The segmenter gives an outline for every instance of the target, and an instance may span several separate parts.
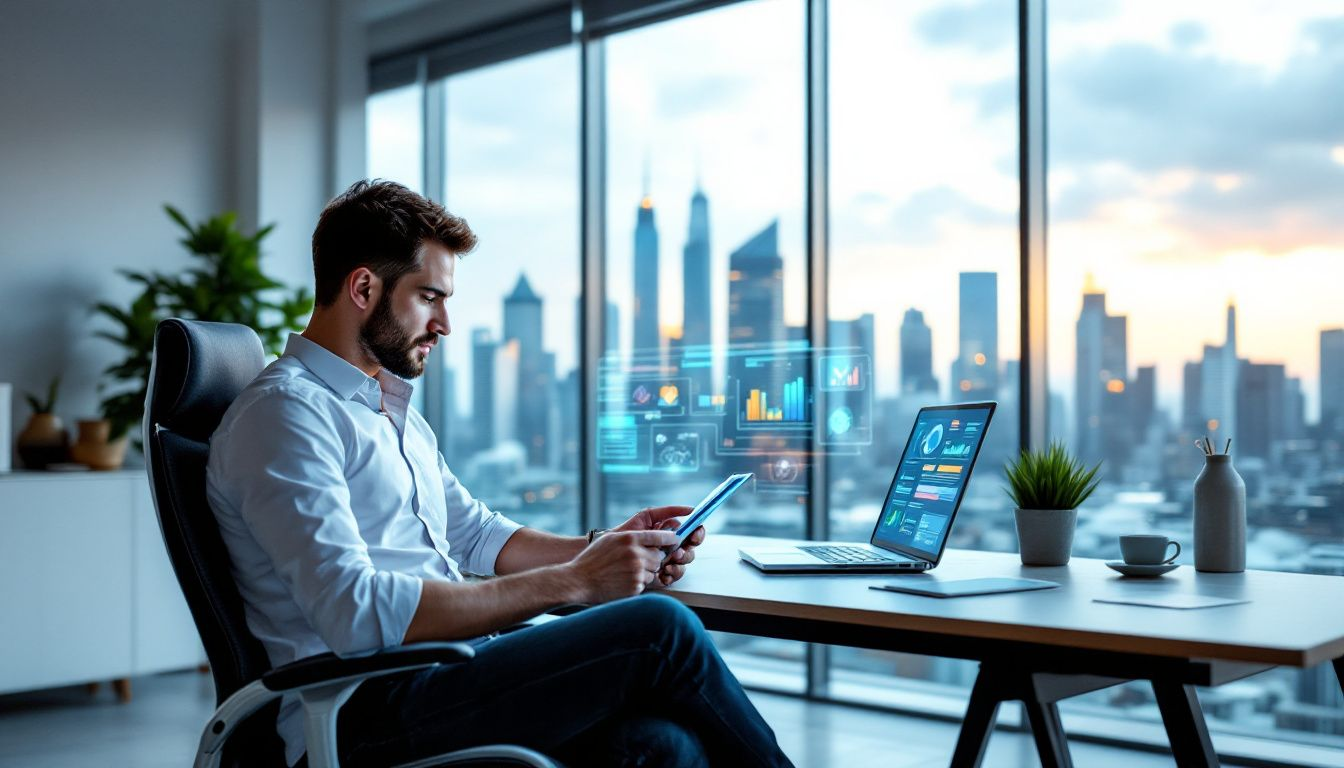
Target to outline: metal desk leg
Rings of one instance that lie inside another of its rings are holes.
[[[994,724],[1001,699],[991,678],[982,667],[972,690],[967,709],[951,763],[952,768],[980,768]]]
[[[1217,768],[1219,762],[1211,741],[1194,686],[1177,682],[1154,680],[1152,684],[1176,763],[1184,768],[1189,767]]]
[[[1344,691],[1344,657],[1333,659],[1333,665],[1337,676],[1337,680],[1340,686],[1342,691]]]
[[[1024,708],[1028,718],[1043,768],[1072,768],[1072,761],[1057,704],[1053,702],[1024,701]]]
[[[1073,768],[1065,734],[1057,705],[1057,701],[1126,682],[1122,679],[1080,674],[1060,674],[1034,671],[1017,667],[982,663],[971,696],[951,764],[953,768],[978,768],[982,762],[993,727],[995,714],[1001,701],[1023,701],[1043,768]]]

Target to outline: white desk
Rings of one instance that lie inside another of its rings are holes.
[[[685,578],[667,593],[696,610],[708,628],[755,635],[976,660],[982,663],[952,765],[979,766],[999,702],[1023,700],[1044,766],[1071,765],[1056,701],[1130,680],[1151,680],[1178,765],[1188,766],[1218,765],[1193,686],[1215,686],[1281,665],[1305,667],[1331,661],[1344,678],[1344,578],[1260,571],[1237,574],[1202,574],[1187,565],[1158,580],[1121,578],[1097,560],[1074,558],[1068,567],[1025,568],[1016,554],[949,550],[938,568],[928,575],[767,575],[738,560],[737,548],[777,541],[735,536],[710,536]],[[944,599],[870,590],[868,584],[890,579],[964,579],[984,576],[1022,576],[1060,582],[1061,588],[1042,591]],[[1189,611],[1096,603],[1092,599],[1174,591],[1251,600],[1244,604]]]

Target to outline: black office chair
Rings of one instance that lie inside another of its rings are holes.
[[[309,768],[337,766],[336,727],[339,709],[362,681],[371,677],[472,659],[475,649],[464,643],[423,643],[387,648],[357,658],[340,658],[329,652],[272,669],[266,651],[246,625],[243,603],[231,573],[229,556],[206,498],[205,478],[209,439],[233,399],[264,367],[264,351],[256,333],[243,325],[170,319],[158,324],[146,406],[145,443],[152,494],[168,554],[207,653],[215,683],[218,708],[205,729],[194,764],[198,768],[285,765],[283,744],[274,727],[282,694],[296,693],[303,703]],[[468,749],[407,764],[404,768],[438,766],[530,766],[534,768],[561,768],[554,762],[532,750],[502,745]]]

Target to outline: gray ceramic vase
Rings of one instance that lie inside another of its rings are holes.
[[[1022,563],[1029,566],[1061,566],[1069,563],[1077,517],[1077,510],[1029,510],[1020,508],[1015,510],[1015,520]]]
[[[1194,483],[1194,534],[1195,566],[1198,571],[1235,573],[1244,571],[1246,556],[1246,494],[1244,481],[1232,466],[1230,454],[1214,454],[1206,457],[1206,464]]]

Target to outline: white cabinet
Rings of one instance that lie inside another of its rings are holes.
[[[144,470],[91,473],[18,472],[0,475],[0,693],[117,678],[197,666],[206,658],[164,549]]]

